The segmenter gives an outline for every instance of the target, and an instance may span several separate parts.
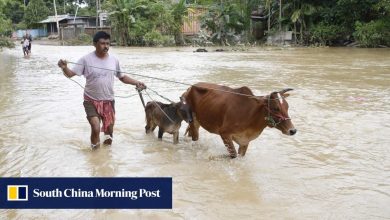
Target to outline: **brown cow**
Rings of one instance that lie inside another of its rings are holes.
[[[188,106],[185,102],[181,101],[177,103],[166,104],[159,102],[152,101],[147,103],[145,107],[146,120],[147,124],[146,123],[145,129],[146,133],[152,133],[157,126],[159,127],[158,134],[158,138],[162,140],[163,133],[165,132],[173,134],[173,143],[176,144],[178,143],[179,131],[183,119],[187,122],[192,122],[192,118],[188,110]]]
[[[198,140],[199,134],[199,127],[201,126],[208,131],[220,135],[229,153],[230,157],[234,158],[238,155],[234,146],[233,141],[239,145],[238,154],[244,156],[250,141],[252,141],[260,135],[265,127],[274,127],[280,130],[283,134],[290,135],[294,135],[297,131],[294,127],[288,115],[288,104],[285,99],[289,94],[284,93],[293,89],[286,89],[279,92],[273,92],[269,95],[265,96],[254,96],[249,87],[243,87],[235,89],[219,85],[207,83],[197,83],[191,87],[183,94],[183,98],[187,101],[193,114],[193,122],[189,124],[187,131],[194,141]]]

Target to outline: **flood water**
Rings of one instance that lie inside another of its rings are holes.
[[[267,128],[260,137],[250,143],[245,158],[231,159],[209,159],[227,153],[220,137],[201,129],[200,140],[195,143],[183,135],[187,124],[183,122],[178,145],[172,145],[172,135],[165,134],[162,141],[157,141],[157,131],[152,136],[144,133],[145,117],[142,105],[133,86],[125,85],[116,79],[115,86],[117,112],[113,146],[92,151],[89,147],[89,125],[86,119],[82,103],[83,91],[79,85],[63,76],[56,64],[61,57],[74,62],[80,57],[93,50],[93,46],[62,47],[38,45],[34,44],[30,59],[23,58],[21,49],[4,50],[0,55],[0,176],[5,177],[173,177],[173,210],[0,210],[0,218],[13,219],[224,219],[390,219],[390,49],[314,48],[252,48],[248,51],[193,53],[191,48],[111,48],[110,52],[119,58],[123,71],[193,84],[201,81],[217,83],[234,87],[249,86],[256,95],[265,95],[284,88],[295,88],[287,99],[290,106],[290,115],[298,133],[294,136],[287,136],[275,129]],[[134,76],[162,95],[176,101],[189,86]],[[149,92],[153,99],[166,102],[154,93]],[[85,80],[81,77],[73,78],[83,86]]]

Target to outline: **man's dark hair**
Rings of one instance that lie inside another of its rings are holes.
[[[110,39],[110,34],[107,34],[109,33],[102,31],[100,31],[96,33],[93,38],[93,42],[96,43],[100,40],[98,39]]]

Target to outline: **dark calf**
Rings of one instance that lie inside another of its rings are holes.
[[[182,98],[181,101],[177,103],[166,104],[159,102],[148,102],[145,108],[146,119],[147,125],[146,123],[145,129],[146,133],[153,132],[156,127],[159,126],[158,137],[161,140],[164,132],[173,134],[173,143],[178,144],[179,130],[181,126],[182,119],[189,123],[192,122],[192,118],[191,113],[188,106],[185,101],[184,102]],[[162,113],[161,109],[164,111]]]

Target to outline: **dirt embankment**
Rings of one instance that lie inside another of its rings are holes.
[[[62,45],[61,41],[60,40],[48,39],[37,39],[32,41],[33,44],[44,45]]]

